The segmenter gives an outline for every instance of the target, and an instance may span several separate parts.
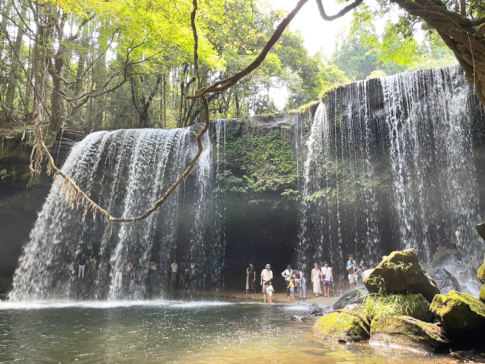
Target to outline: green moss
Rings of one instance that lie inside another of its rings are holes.
[[[485,283],[481,290],[479,294],[479,298],[484,304],[485,302]]]
[[[477,275],[477,276],[479,280],[483,283],[485,283],[485,260],[483,264],[478,270]]]
[[[226,131],[226,153],[223,160],[219,161],[223,166],[224,171],[220,176],[220,188],[215,192],[236,192],[243,193],[251,191],[256,192],[284,190],[295,185],[297,177],[297,168],[295,155],[288,140],[283,140],[278,130],[259,136],[253,136],[249,135],[241,136],[241,126],[235,129],[229,127]]]
[[[323,316],[315,322],[314,329],[316,335],[326,340],[348,342],[359,342],[363,340],[367,340],[369,337],[369,324],[365,316],[361,315],[360,313],[348,310],[341,310]]]
[[[397,294],[385,295],[373,294],[369,294],[364,296],[362,304],[359,308],[358,311],[365,315],[368,320],[370,321],[376,317],[381,317],[385,318],[393,316],[401,316],[399,315],[409,316],[424,321],[430,322],[433,316],[429,309],[430,303],[420,294],[411,294],[407,295]]]
[[[485,328],[485,304],[480,301],[476,298],[468,294],[454,291],[450,291],[447,295],[436,295],[430,306],[430,310],[443,322],[444,328],[456,337],[463,337],[476,334],[474,331]]]

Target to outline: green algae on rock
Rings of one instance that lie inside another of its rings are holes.
[[[430,303],[435,295],[440,293],[439,289],[436,283],[420,265],[415,249],[408,249],[406,250],[392,252],[388,257],[384,258],[378,266],[370,272],[367,272],[363,277],[364,284],[371,293],[377,293],[382,287],[389,293],[421,293]]]
[[[385,296],[377,294],[369,294],[364,296],[361,306],[359,306],[358,311],[364,314],[369,321],[370,321],[376,317],[382,317],[399,316],[403,315],[412,317],[419,320],[427,322],[431,322],[433,318],[433,314],[429,310],[430,303],[420,294],[411,294],[407,295],[395,294]]]
[[[444,295],[436,295],[430,306],[430,311],[434,313],[441,321],[448,334],[453,338],[459,341],[479,340],[483,340],[483,333],[485,330],[485,304],[480,301],[476,298],[468,294],[454,291]]]
[[[386,346],[424,352],[434,352],[446,347],[450,342],[446,335],[445,331],[439,326],[429,323],[424,322],[408,316],[393,316],[388,318],[380,317],[374,319],[371,323],[371,332],[370,345],[377,346]]]
[[[485,283],[481,290],[479,294],[479,298],[484,304],[485,302]]]
[[[326,340],[342,342],[358,342],[369,339],[369,323],[363,315],[354,311],[346,310],[341,310],[325,315],[318,319],[314,326],[314,330],[317,336]]]
[[[479,268],[477,273],[477,277],[481,282],[485,284],[485,259],[483,265]]]

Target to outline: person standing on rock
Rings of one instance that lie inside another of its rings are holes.
[[[353,289],[357,288],[358,279],[358,275],[356,274],[358,270],[358,266],[355,260],[354,259],[352,254],[349,255],[349,260],[347,261],[346,268],[348,275],[349,282],[351,289]]]
[[[83,252],[80,258],[77,263],[78,263],[78,278],[84,278],[85,274],[85,268],[88,263],[89,265],[89,261],[88,259],[84,253]]]
[[[256,272],[256,271],[252,263],[249,263],[249,265],[246,271],[246,293],[254,293],[255,291]]]
[[[260,283],[262,287],[262,292],[264,295],[264,302],[266,303],[267,301],[266,282],[271,282],[273,278],[273,271],[272,273],[270,264],[266,264],[265,268],[261,273],[261,281]]]
[[[455,233],[456,241],[456,246],[458,251],[459,251],[462,258],[463,259],[465,255],[464,248],[462,232],[462,227],[460,224],[457,229]]]
[[[265,283],[266,288],[266,292],[268,296],[268,303],[272,304],[272,298],[274,291],[274,289],[271,283],[271,281]]]
[[[316,297],[320,294],[322,294],[321,285],[321,272],[319,268],[317,263],[314,263],[314,268],[312,269],[311,276],[311,281],[313,285],[313,291]]]
[[[324,266],[321,269],[322,277],[323,289],[324,297],[330,297],[330,285],[332,281],[333,283],[333,277],[332,268],[329,267],[327,262],[324,262]]]

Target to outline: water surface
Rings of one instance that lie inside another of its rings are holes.
[[[30,304],[22,303],[0,303],[0,363],[208,363],[288,363],[295,362],[308,364],[317,363],[424,363],[438,363],[448,361],[443,357],[431,357],[393,351],[376,351],[365,345],[346,345],[321,342],[314,337],[310,323],[289,321],[292,315],[302,315],[308,313],[308,306],[298,305],[265,305],[256,303],[155,301],[140,301],[136,302],[55,302]]]

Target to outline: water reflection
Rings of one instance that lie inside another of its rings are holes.
[[[423,358],[415,355],[391,352],[376,352],[365,345],[341,345],[318,341],[314,338],[310,323],[289,321],[292,314],[302,314],[302,306],[267,305],[212,302],[142,301],[138,302],[97,302],[71,303],[67,302],[43,303],[13,308],[11,304],[0,304],[0,362],[71,363],[161,363],[232,363],[251,362],[288,363],[294,361],[307,363],[354,363],[423,362]],[[427,357],[425,361],[440,362],[444,359]]]

